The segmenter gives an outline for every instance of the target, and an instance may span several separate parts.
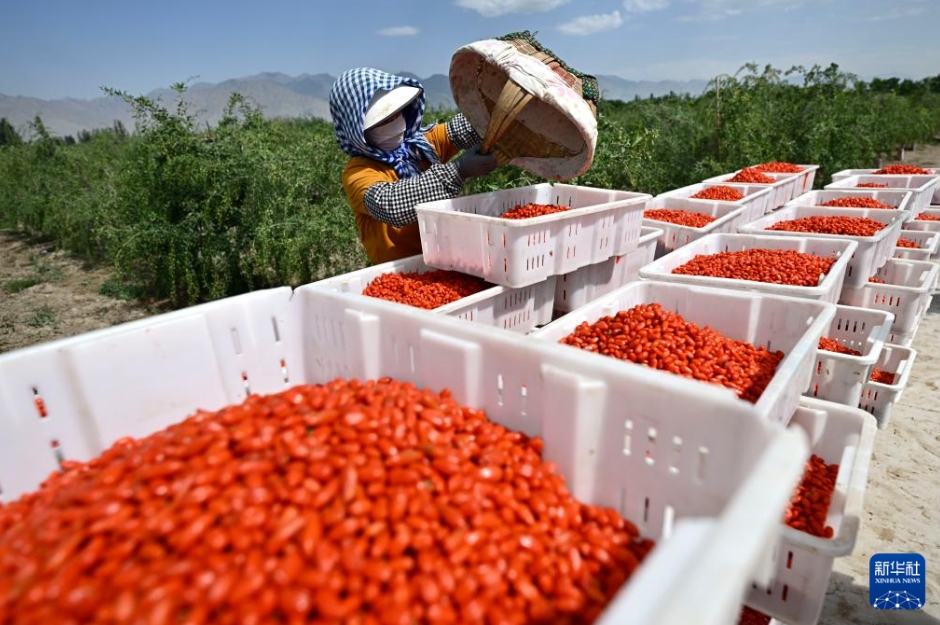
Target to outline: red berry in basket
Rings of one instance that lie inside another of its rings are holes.
[[[940,221],[940,216],[937,216],[925,214],[920,214],[914,221]]]
[[[896,244],[897,247],[907,248],[914,249],[920,249],[919,244],[915,241],[910,239],[904,238],[899,238]]]
[[[755,171],[763,173],[799,173],[805,170],[804,168],[788,162],[770,162],[766,163],[760,164],[752,168]]]
[[[786,525],[818,537],[831,538],[834,533],[833,528],[825,525],[832,496],[835,489],[839,468],[838,464],[827,465],[824,459],[814,453],[807,462],[803,477],[795,492],[785,516]]]
[[[868,282],[872,283],[881,284],[885,284],[886,282],[884,279],[876,276],[873,276],[869,278]]]
[[[677,209],[649,209],[644,211],[643,218],[696,228],[701,228],[716,220],[715,217],[692,211]]]
[[[870,197],[860,196],[845,196],[847,197],[836,198],[820,204],[820,206],[829,207],[853,208],[876,209],[894,209],[895,207],[881,202]]]
[[[894,385],[896,374],[875,368],[870,377],[870,381],[887,385]]]
[[[841,216],[811,216],[791,220],[781,221],[766,229],[770,231],[784,231],[867,237],[873,236],[887,225],[869,218]]]
[[[707,187],[689,197],[692,199],[700,199],[722,201],[729,201],[734,202],[744,199],[745,195],[739,190],[733,187],[722,185],[715,185],[717,186]]]
[[[727,182],[738,183],[765,184],[772,184],[776,182],[775,179],[762,173],[758,170],[754,168],[748,168],[746,167],[739,171],[732,177],[727,180]]]
[[[755,403],[771,380],[784,355],[781,351],[771,352],[764,347],[756,347],[746,342],[730,339],[708,327],[701,327],[684,319],[681,315],[663,309],[659,303],[639,305],[611,316],[603,317],[593,323],[583,322],[569,335],[561,339],[561,343],[604,355],[730,388],[742,399]]]
[[[0,618],[3,623],[519,623],[587,624],[593,622],[654,546],[614,509],[584,505],[573,497],[553,465],[542,460],[542,441],[490,422],[482,411],[461,406],[447,392],[437,393],[387,378],[368,382],[337,380],[324,385],[306,385],[195,416],[140,440],[123,439],[88,463],[68,463],[38,490],[0,507]]]
[[[823,337],[819,341],[818,348],[822,350],[844,354],[854,356],[862,356],[861,352],[843,345],[834,339]]]
[[[684,264],[672,270],[672,274],[703,276],[801,286],[817,286],[820,281],[820,276],[828,273],[836,259],[832,257],[825,257],[789,250],[748,249],[734,252],[726,252],[704,255],[698,255]]]
[[[432,270],[424,273],[415,272],[385,273],[375,278],[363,291],[363,295],[384,299],[424,309],[432,309],[440,307],[493,286],[477,277],[464,274],[454,271]]]
[[[518,205],[511,209],[503,213],[500,217],[506,219],[526,219],[567,211],[571,208],[558,205],[546,205],[530,203],[523,205]]]
[[[770,616],[746,606],[743,609],[739,618],[738,625],[769,625],[771,618]]]
[[[901,164],[897,164],[895,165],[890,165],[873,172],[877,175],[923,175],[932,173],[928,170],[917,166]]]
[[[886,188],[889,186],[885,183],[865,182],[867,183],[860,183],[855,186],[858,188]]]

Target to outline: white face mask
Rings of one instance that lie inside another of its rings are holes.
[[[403,140],[406,128],[406,122],[403,115],[399,114],[389,122],[373,128],[365,132],[365,137],[368,143],[377,148],[384,151],[392,151],[398,148],[401,144]]]

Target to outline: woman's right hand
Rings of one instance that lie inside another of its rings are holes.
[[[466,179],[484,176],[496,169],[498,165],[496,155],[492,153],[490,154],[480,154],[480,145],[475,145],[462,153],[455,161],[461,178]]]

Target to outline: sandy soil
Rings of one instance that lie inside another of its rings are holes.
[[[867,489],[862,524],[853,555],[836,560],[820,624],[901,625],[940,625],[940,298],[936,298],[917,334],[913,346],[918,353],[910,380],[899,404],[894,407],[888,428],[877,433]],[[159,311],[144,305],[103,295],[99,292],[109,277],[107,269],[88,270],[65,253],[27,242],[13,234],[0,232],[0,353],[144,317]],[[869,559],[876,553],[907,553],[921,553],[927,562],[927,606],[921,611],[884,612],[871,609],[868,600]],[[931,144],[906,153],[904,162],[940,168],[940,146]]]

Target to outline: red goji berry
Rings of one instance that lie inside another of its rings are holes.
[[[665,222],[696,228],[701,228],[716,220],[715,217],[692,211],[677,209],[649,209],[644,211],[643,217],[648,219]]]
[[[773,178],[766,175],[757,169],[745,167],[738,172],[732,177],[727,180],[727,182],[739,183],[762,184],[772,184],[777,181]]]
[[[871,237],[884,228],[886,224],[868,218],[841,216],[811,216],[790,220],[781,221],[766,229],[770,231],[785,231],[827,234],[848,236]]]
[[[385,273],[375,278],[363,290],[362,294],[425,309],[434,309],[491,287],[492,285],[477,277],[453,271],[439,270],[433,270],[423,273],[414,272],[392,273]]]
[[[820,456],[813,454],[807,462],[803,476],[795,491],[785,516],[786,525],[815,536],[830,538],[834,535],[833,528],[826,526],[825,522],[835,488],[839,468],[839,464],[828,464]]]
[[[706,255],[698,255],[682,265],[673,269],[672,274],[704,276],[801,286],[818,286],[821,275],[827,274],[836,260],[834,257],[826,257],[789,250],[748,249],[734,252],[723,252]]]
[[[700,199],[724,201],[729,201],[733,202],[742,200],[746,197],[741,191],[733,187],[722,185],[715,185],[717,186],[707,187],[689,197],[692,199]]]
[[[920,249],[920,245],[916,241],[902,237],[897,240],[896,246],[899,247],[913,249]]]
[[[821,337],[818,344],[818,348],[822,350],[844,354],[855,356],[862,356],[861,352],[843,345],[834,339],[826,337]]]
[[[775,161],[757,165],[752,168],[755,171],[763,173],[799,173],[805,170],[804,168],[792,163],[786,162],[779,162]]]
[[[529,203],[524,205],[518,205],[499,216],[504,219],[527,219],[567,211],[571,209],[566,206]]]
[[[867,183],[860,183],[856,185],[856,188],[886,188],[889,186],[885,183],[865,182]]]
[[[854,208],[877,209],[894,209],[895,207],[881,202],[870,197],[860,196],[845,196],[847,197],[836,198],[820,204],[820,206],[829,207]]]
[[[930,170],[917,166],[902,164],[897,164],[884,167],[872,173],[879,175],[922,175],[931,174]]]
[[[890,372],[874,368],[869,379],[874,382],[889,385],[894,385],[896,375]]]

